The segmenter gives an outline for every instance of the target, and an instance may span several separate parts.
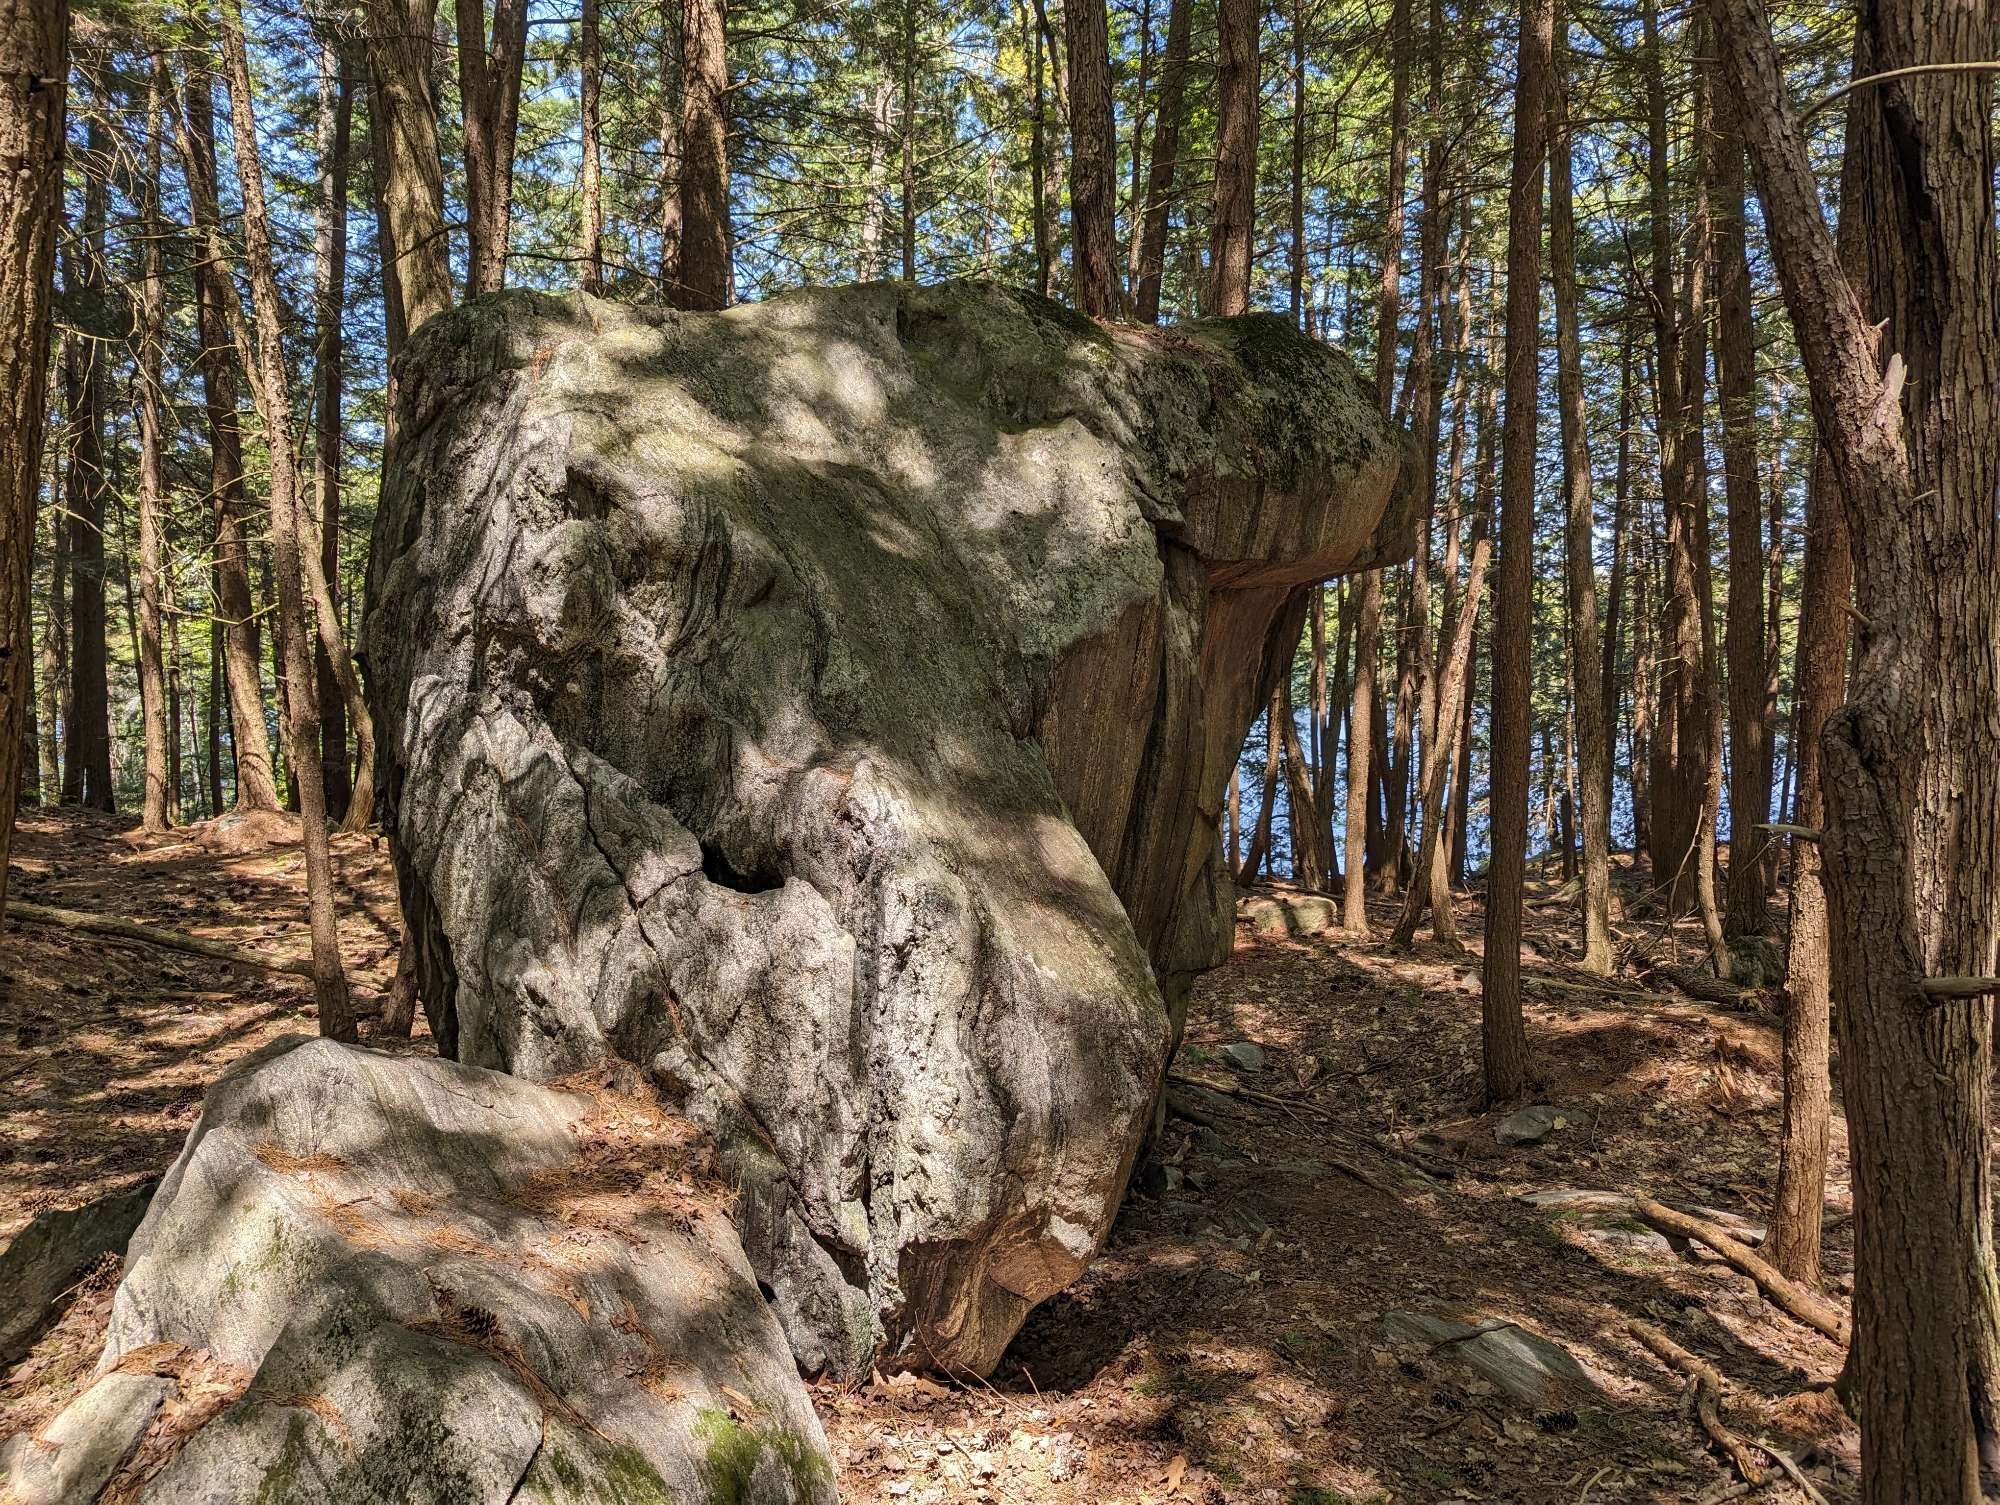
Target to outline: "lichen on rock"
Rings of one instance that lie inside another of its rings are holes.
[[[716,1135],[741,1189],[738,1227],[802,1366],[855,1375],[879,1359],[988,1371],[1030,1308],[1074,1278],[1103,1239],[1151,1117],[1189,977],[1226,954],[1231,899],[1215,836],[1230,765],[1299,633],[1309,583],[1406,554],[1409,521],[1392,505],[1401,450],[1346,358],[1263,316],[1158,330],[1099,325],[1030,295],[981,284],[813,289],[709,316],[515,292],[478,300],[424,328],[403,360],[397,450],[378,511],[364,643],[406,912],[416,924],[423,996],[441,1043],[466,1062],[546,1079],[615,1055],[642,1065]]]

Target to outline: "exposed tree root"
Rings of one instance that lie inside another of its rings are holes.
[[[1850,1341],[1849,1317],[1836,1305],[1780,1273],[1751,1248],[1713,1224],[1644,1197],[1633,1198],[1634,1214],[1664,1234],[1697,1241],[1714,1251],[1736,1270],[1752,1279],[1769,1299],[1796,1319],[1844,1346]]]
[[[1720,1408],[1723,1386],[1721,1375],[1713,1366],[1683,1348],[1658,1329],[1640,1320],[1629,1323],[1628,1331],[1668,1367],[1687,1377],[1694,1387],[1695,1410],[1702,1427],[1716,1447],[1732,1461],[1746,1483],[1755,1489],[1765,1482],[1765,1471],[1756,1464],[1754,1447],[1729,1428],[1721,1419]]]

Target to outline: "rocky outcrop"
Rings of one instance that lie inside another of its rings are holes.
[[[397,456],[380,499],[364,639],[406,912],[415,921],[424,1001],[443,1046],[467,1062],[546,1079],[613,1055],[641,1064],[716,1135],[740,1187],[743,1239],[804,1367],[857,1373],[877,1358],[986,1371],[1034,1303],[1073,1279],[1104,1236],[1150,1118],[1188,978],[1227,954],[1233,898],[1215,833],[1231,762],[1301,628],[1305,583],[1403,554],[1408,530],[1389,505],[1401,453],[1346,359],[1264,316],[1160,330],[1097,326],[1041,299],[987,285],[876,286],[803,292],[709,316],[515,292],[479,300],[426,327],[404,357]]]
[[[220,1081],[131,1244],[98,1382],[34,1438],[13,1439],[0,1456],[23,1500],[91,1499],[108,1480],[116,1498],[157,1505],[249,1500],[292,1505],[715,1502],[731,1505],[830,1505],[836,1496],[825,1442],[775,1318],[761,1297],[690,1127],[628,1098],[560,1091],[436,1059],[399,1058],[325,1041],[284,1041]]]

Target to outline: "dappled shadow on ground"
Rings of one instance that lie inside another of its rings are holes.
[[[1761,1221],[1774,1168],[1776,1067],[1754,1038],[1771,1024],[1614,980],[1615,994],[1581,990],[1565,961],[1571,910],[1531,914],[1529,1027],[1546,1100],[1567,1108],[1564,1126],[1535,1148],[1502,1149],[1479,1094],[1478,908],[1464,903],[1458,923],[1474,954],[1457,960],[1421,946],[1413,956],[1332,936],[1264,937],[1241,925],[1233,961],[1198,983],[1162,1158],[1171,1168],[1134,1190],[1107,1249],[1080,1283],[1037,1310],[990,1380],[880,1381],[856,1393],[820,1392],[849,1501],[1220,1502],[1689,1501],[1733,1480],[1682,1406],[1682,1385],[1629,1336],[1630,1320],[1646,1319],[1719,1366],[1733,1388],[1725,1408],[1733,1424],[1800,1457],[1829,1501],[1851,1498],[1854,1434],[1812,1386],[1838,1371],[1840,1352],[1762,1302],[1751,1284],[1715,1261],[1662,1248],[1627,1221],[1526,1204],[1520,1195],[1558,1187],[1641,1193]],[[1597,1392],[1515,1402],[1441,1348],[1393,1341],[1382,1318],[1396,1310],[1519,1327],[1559,1344],[1589,1369]],[[1221,1048],[1247,1040],[1266,1050],[1261,1071],[1233,1070]],[[1844,1142],[1837,1125],[1832,1204],[1846,1203]],[[1846,1270],[1845,1225],[1834,1221],[1829,1264]],[[1378,936],[1394,924],[1392,905],[1370,913]],[[1786,1483],[1760,1499],[1804,1500]]]
[[[1719,1012],[1630,977],[1601,988],[1570,968],[1572,911],[1531,910],[1528,1023],[1544,1100],[1565,1108],[1565,1124],[1537,1147],[1501,1149],[1479,1103],[1477,905],[1458,915],[1470,957],[1317,936],[1269,939],[1240,926],[1234,959],[1198,984],[1159,1170],[1134,1189],[1106,1250],[1076,1287],[1041,1307],[991,1377],[888,1375],[856,1390],[815,1386],[849,1502],[1327,1505],[1334,1501],[1594,1501],[1692,1501],[1728,1478],[1682,1407],[1680,1385],[1628,1336],[1629,1320],[1643,1317],[1716,1364],[1732,1386],[1725,1411],[1740,1431],[1786,1445],[1832,1502],[1851,1498],[1852,1433],[1810,1385],[1837,1371],[1840,1353],[1762,1302],[1750,1283],[1713,1261],[1660,1248],[1627,1224],[1517,1200],[1552,1187],[1639,1193],[1761,1221],[1770,1198],[1777,1100],[1775,1028],[1768,1014]],[[175,1156],[213,1078],[254,1048],[313,1023],[306,981],[9,921],[0,950],[0,1237],[44,1206],[72,1206],[160,1173]],[[100,817],[65,811],[27,819],[14,890],[43,903],[115,914],[299,957],[307,939],[296,846],[235,856],[135,837]],[[1591,1370],[1600,1392],[1536,1406],[1512,1402],[1443,1349],[1392,1341],[1381,1319],[1397,1311],[1517,1325],[1560,1344]],[[336,841],[349,965],[387,974],[394,893],[385,854],[364,838]],[[90,1278],[69,1314],[0,1392],[1,1406],[25,1383],[73,1389],[99,1353],[115,1263]],[[1837,1286],[1848,1267],[1846,1138],[1836,1116],[1828,1253]],[[1265,1049],[1262,1070],[1234,1071],[1221,1048],[1248,1040]],[[1383,903],[1371,913],[1378,936],[1394,921]],[[618,1177],[590,1194],[629,1192]]]
[[[47,1208],[76,1206],[159,1175],[177,1154],[208,1084],[235,1060],[282,1034],[314,1029],[311,987],[305,978],[26,921],[11,915],[0,932],[0,1100],[4,1100],[5,1132],[0,1135],[0,1240]],[[23,812],[11,863],[10,896],[43,905],[144,923],[282,959],[303,960],[309,949],[301,849],[295,843],[236,853],[210,852],[177,833],[148,838],[126,822],[72,808]],[[343,957],[358,979],[392,973],[398,931],[393,875],[378,835],[334,838]]]

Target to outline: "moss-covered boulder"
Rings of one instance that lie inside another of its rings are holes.
[[[801,292],[720,314],[695,315],[518,292],[478,300],[423,329],[403,360],[397,453],[380,501],[364,639],[406,911],[418,931],[423,999],[442,1043],[465,1061],[550,1078],[614,1054],[640,1064],[719,1137],[743,1194],[738,1222],[802,1364],[852,1374],[881,1358],[987,1371],[1030,1308],[1076,1276],[1105,1235],[1151,1115],[1189,978],[1227,954],[1234,902],[1215,841],[1230,765],[1300,630],[1308,583],[1407,553],[1408,525],[1391,505],[1401,452],[1346,358],[1263,315],[1163,330],[1099,326],[1042,299],[989,285],[875,285]]]

